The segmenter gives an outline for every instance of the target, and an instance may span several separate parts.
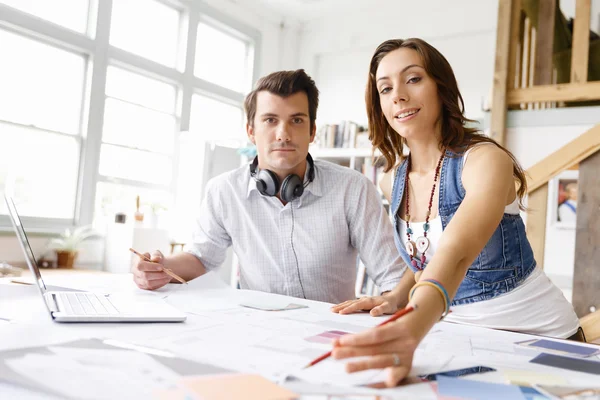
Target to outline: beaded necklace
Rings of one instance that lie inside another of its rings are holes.
[[[427,234],[430,227],[429,222],[433,201],[433,199],[437,181],[445,154],[445,149],[441,155],[436,168],[432,190],[431,191],[425,223],[423,225],[423,236],[417,238],[416,243],[411,240],[412,229],[410,227],[410,194],[409,186],[410,182],[409,173],[411,169],[411,154],[408,155],[407,166],[407,170],[405,179],[406,201],[406,221],[407,229],[406,233],[407,237],[407,241],[405,245],[406,250],[411,260],[411,263],[416,269],[423,270],[426,259],[425,253],[429,247],[430,243]],[[417,251],[421,253],[420,261],[423,268],[419,268],[417,264]]]

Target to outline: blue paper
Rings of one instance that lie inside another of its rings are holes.
[[[468,398],[474,400],[526,400],[519,386],[493,383],[469,380],[465,379],[440,376],[437,378],[438,384],[438,393],[442,396]]]

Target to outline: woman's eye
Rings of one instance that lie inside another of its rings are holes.
[[[384,93],[390,92],[388,91],[392,88],[388,87],[383,87],[385,88],[380,89],[380,94],[386,94]]]
[[[419,77],[413,77],[408,80],[408,83],[417,83],[422,79]]]

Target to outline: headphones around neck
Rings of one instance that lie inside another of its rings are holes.
[[[250,166],[250,173],[252,177],[256,182],[257,189],[262,195],[269,196],[275,196],[279,193],[284,202],[290,202],[302,196],[305,187],[314,180],[315,174],[314,162],[310,154],[307,154],[307,161],[309,165],[308,179],[307,183],[303,183],[303,179],[295,174],[290,174],[280,183],[279,179],[275,173],[267,169],[262,169],[258,170],[258,156],[256,156]]]

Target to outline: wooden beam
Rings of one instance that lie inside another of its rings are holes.
[[[547,183],[549,180],[563,171],[581,162],[593,154],[600,150],[600,124],[593,127],[567,144],[537,163],[526,171],[528,178],[528,192],[533,192]]]
[[[600,274],[598,274],[598,260],[600,260],[600,217],[598,211],[600,200],[600,151],[595,153],[581,162],[579,172],[576,231],[575,256],[573,283],[573,305],[578,316],[583,317],[595,309],[600,309]]]
[[[543,85],[552,84],[553,56],[554,25],[556,13],[556,0],[545,0],[539,2],[538,19],[538,24],[536,34],[535,68],[534,79],[534,85]]]
[[[535,260],[540,267],[544,266],[545,237],[546,231],[546,223],[548,192],[548,185],[546,184],[529,194],[527,202],[528,212],[527,211],[526,230],[526,234],[533,250]]]
[[[510,31],[508,55],[508,64],[507,87],[511,89],[519,86],[515,85],[518,81],[516,71],[517,71],[518,49],[520,48],[519,44],[522,36],[521,31],[521,0],[512,0],[510,23]]]
[[[505,132],[507,108],[506,98],[507,90],[507,78],[509,67],[509,46],[511,31],[511,16],[512,0],[499,0],[495,58],[492,105],[490,128],[491,130],[491,137],[503,146],[505,139]]]
[[[587,81],[588,73],[589,41],[589,30],[591,9],[590,0],[577,0],[576,5],[576,13],[574,22],[571,67],[571,83],[582,83]]]
[[[510,105],[518,104],[524,102],[542,102],[565,101],[577,102],[581,101],[596,100],[600,99],[600,81],[582,83],[573,83],[535,86],[527,88],[513,89],[509,90],[507,96],[507,103]]]

